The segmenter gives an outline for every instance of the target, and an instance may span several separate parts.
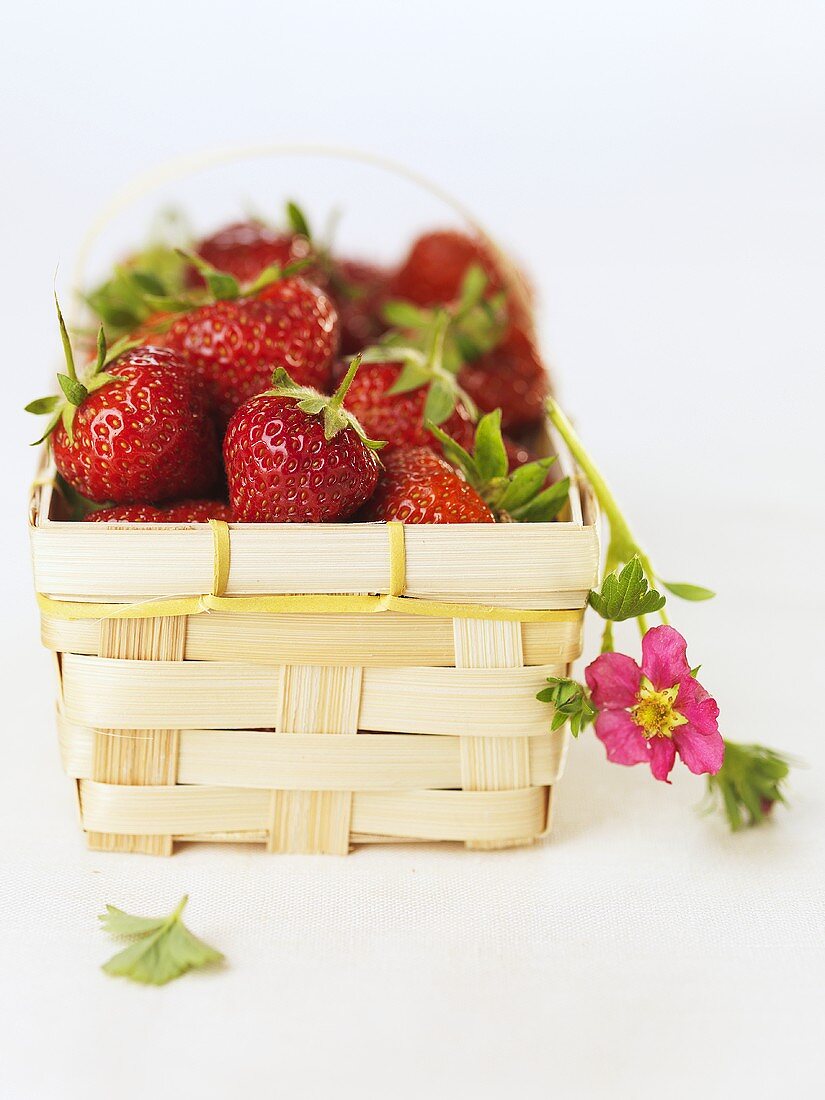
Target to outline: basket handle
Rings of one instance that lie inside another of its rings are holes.
[[[506,252],[501,248],[464,204],[420,172],[384,156],[354,148],[308,144],[283,144],[275,143],[207,150],[171,160],[146,173],[136,177],[103,207],[83,237],[73,272],[72,284],[76,291],[82,291],[86,280],[86,271],[91,253],[106,228],[123,212],[161,186],[187,178],[213,167],[250,160],[298,156],[343,159],[375,167],[414,184],[444,203],[465,222],[493,253],[501,268],[509,291],[515,296],[533,328],[533,313],[528,289],[523,276]]]

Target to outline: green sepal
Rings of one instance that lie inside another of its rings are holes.
[[[476,428],[474,450],[471,455],[437,425],[427,421],[427,428],[441,444],[445,457],[461,470],[467,480],[491,508],[497,518],[521,522],[551,522],[569,499],[570,480],[566,478],[545,488],[548,469],[555,460],[555,455],[529,462],[510,473],[508,459],[501,432],[501,410],[497,409],[481,417]]]
[[[439,377],[431,382],[428,389],[423,412],[425,420],[437,425],[442,423],[449,418],[455,408],[456,402],[456,388],[449,386],[447,382]]]
[[[409,302],[402,300],[393,300],[385,303],[381,311],[384,319],[390,324],[399,328],[423,328],[429,323],[430,317],[429,313]]]
[[[28,412],[35,415],[42,415],[53,412],[61,403],[61,399],[59,395],[51,395],[46,397],[33,400],[24,407],[24,411]]]
[[[551,522],[569,500],[570,479],[565,477],[545,489],[530,501],[521,507],[513,509],[510,513],[511,518],[519,522]]]
[[[556,731],[569,722],[572,735],[576,737],[586,728],[595,721],[598,713],[591,700],[589,691],[587,687],[572,679],[550,677],[547,681],[549,686],[541,690],[536,696],[538,701],[550,703],[555,709],[551,723],[551,731]]]
[[[346,374],[335,393],[331,397],[309,387],[297,385],[283,366],[276,368],[272,376],[272,388],[265,393],[269,396],[288,397],[294,399],[301,410],[309,415],[319,415],[323,417],[325,438],[329,440],[346,427],[351,427],[370,450],[377,451],[386,446],[387,442],[369,438],[357,418],[343,407],[344,397],[360,365],[361,357],[357,355],[352,361]]]
[[[670,592],[674,595],[687,601],[699,602],[711,599],[717,594],[713,591],[704,587],[685,583],[667,582],[659,578],[661,584]]]
[[[304,237],[308,240],[312,240],[312,236],[308,220],[300,206],[290,199],[286,204],[286,212],[288,224],[293,233]]]
[[[56,293],[54,299],[57,312],[60,334],[67,371],[67,376],[72,380],[77,380],[77,376],[71,343],[65,322]]]
[[[73,378],[66,374],[58,373],[57,378],[60,386],[67,400],[74,406],[79,406],[88,395],[88,388],[75,377]]]
[[[478,422],[475,435],[474,456],[480,477],[486,481],[504,477],[508,474],[509,463],[501,432],[501,410],[497,409],[481,418]]]
[[[128,380],[124,377],[110,374],[107,372],[102,372],[92,377],[88,382],[88,392],[93,393],[105,386],[115,382],[124,382]]]
[[[195,253],[179,249],[179,254],[195,267],[206,283],[210,293],[216,301],[236,299],[240,296],[240,284],[235,277],[225,272],[221,272]]]
[[[66,402],[62,406],[60,417],[70,445],[74,443],[73,432],[73,424],[77,409],[77,406],[70,402]]]
[[[603,618],[614,622],[618,622],[652,613],[664,607],[667,599],[656,590],[650,587],[641,562],[638,556],[634,555],[622,569],[611,572],[604,579],[600,591],[591,591],[589,598],[590,606]]]
[[[734,743],[726,740],[723,764],[718,774],[707,776],[707,798],[708,808],[721,804],[729,825],[733,831],[758,824],[766,818],[775,803],[786,804],[783,787],[793,765],[797,763],[793,759],[761,745]]]

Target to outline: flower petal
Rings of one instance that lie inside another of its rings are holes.
[[[642,640],[642,671],[657,690],[668,689],[690,675],[690,668],[686,656],[687,643],[683,636],[671,626],[665,625],[648,629]]]
[[[676,748],[672,739],[665,737],[654,737],[648,742],[650,753],[650,765],[652,774],[657,779],[669,783],[668,776],[674,765],[676,754]]]
[[[675,709],[680,712],[699,733],[706,735],[718,734],[718,723],[719,709],[717,703],[695,678],[689,676],[679,682],[679,690],[674,705]]]
[[[721,768],[724,758],[724,740],[718,731],[708,734],[701,733],[689,722],[673,732],[673,742],[681,759],[693,774],[716,774]]]
[[[641,730],[625,710],[604,710],[598,715],[595,725],[595,733],[606,746],[608,761],[628,766],[647,762],[649,758],[648,744]]]
[[[585,670],[585,677],[592,694],[593,703],[598,709],[609,708],[625,709],[635,704],[640,683],[641,672],[636,662],[626,655],[611,652],[599,655]]]

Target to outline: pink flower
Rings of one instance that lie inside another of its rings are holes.
[[[668,625],[649,629],[642,639],[642,667],[629,657],[616,653],[603,653],[584,670],[593,703],[599,712],[595,724],[596,735],[606,745],[608,760],[625,765],[649,763],[654,777],[667,782],[677,754],[693,774],[716,774],[723,764],[724,743],[717,724],[719,710],[715,701],[691,674],[686,655],[687,643],[678,631]]]

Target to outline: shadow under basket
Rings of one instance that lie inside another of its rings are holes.
[[[551,707],[535,700],[547,677],[563,675],[581,651],[584,607],[597,578],[599,548],[594,503],[575,477],[563,521],[542,524],[436,525],[85,524],[61,519],[61,503],[46,474],[32,498],[30,530],[44,645],[54,652],[58,683],[57,723],[64,769],[77,786],[81,822],[90,848],[171,855],[175,841],[257,842],[276,852],[344,854],[361,842],[458,841],[480,850],[528,844],[549,830],[552,789],[563,769],[567,730],[550,731]]]

